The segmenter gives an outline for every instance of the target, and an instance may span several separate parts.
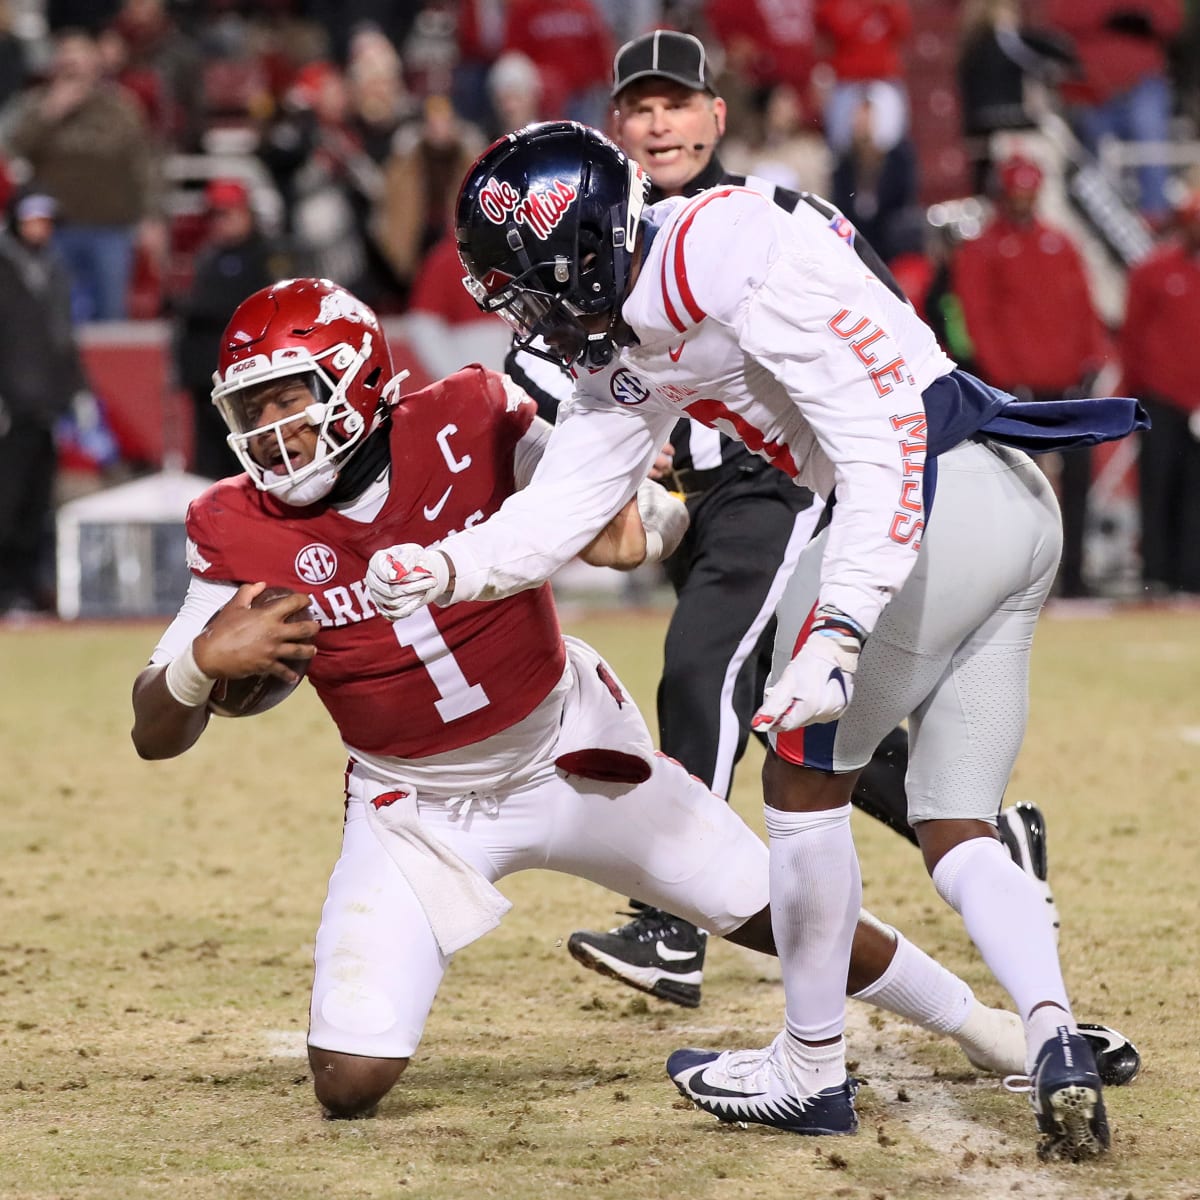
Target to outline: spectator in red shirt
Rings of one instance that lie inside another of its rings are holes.
[[[1049,0],[1046,15],[1048,23],[1072,38],[1083,69],[1082,80],[1062,87],[1063,99],[1075,106],[1073,118],[1077,134],[1094,153],[1101,139],[1109,136],[1135,142],[1168,142],[1172,95],[1166,67],[1166,44],[1179,33],[1184,18],[1181,0]],[[1147,218],[1157,221],[1169,213],[1164,191],[1167,172],[1164,164],[1152,164],[1138,168],[1139,206]]]
[[[809,93],[814,54],[813,0],[709,0],[705,14],[713,34],[725,51],[728,69],[752,88],[766,88],[778,82],[789,82],[806,98]]]
[[[995,214],[978,238],[960,246],[952,266],[952,289],[958,296],[974,353],[974,366],[980,376],[994,386],[1038,400],[1058,400],[1065,396],[1090,394],[1090,383],[1111,352],[1109,336],[1092,303],[1090,287],[1081,256],[1067,234],[1038,218],[1035,209],[1043,175],[1033,160],[1016,155],[1002,163],[997,171],[999,188]],[[1062,455],[1059,491],[1063,512],[1064,548],[1058,583],[1060,596],[1087,595],[1083,577],[1083,549],[1091,468],[1090,451],[1084,447]]]
[[[483,313],[462,284],[463,269],[451,228],[425,257],[415,278],[405,322],[407,339],[422,368],[434,379],[450,374],[469,363],[478,363],[501,371],[511,341],[511,328],[495,314]]]
[[[898,102],[903,105],[907,128],[907,95],[903,80],[902,46],[912,28],[912,17],[907,0],[819,0],[815,12],[816,31],[828,44],[827,61],[837,79],[826,100],[824,118],[826,137],[835,153],[844,150],[852,140],[855,115],[869,84],[882,84],[894,91]]]
[[[592,0],[510,0],[504,50],[522,52],[539,68],[549,93],[563,96],[563,110],[555,115],[581,121],[591,126],[603,126],[607,116],[609,71],[615,48],[608,28]]]
[[[1139,474],[1142,533],[1143,581],[1149,590],[1200,593],[1200,343],[1195,331],[1200,328],[1200,188],[1193,190],[1176,212],[1177,234],[1139,264],[1130,273],[1126,313],[1120,341],[1124,393],[1141,398],[1153,421],[1150,429],[1141,435]]]

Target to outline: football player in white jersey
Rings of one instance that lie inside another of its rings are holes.
[[[838,489],[831,524],[804,552],[779,605],[776,670],[755,720],[773,741],[764,770],[773,920],[784,976],[787,1026],[771,1046],[757,1051],[676,1051],[667,1070],[682,1092],[722,1119],[753,1121],[809,1133],[854,1132],[856,1121],[843,1039],[845,974],[862,887],[848,819],[853,782],[884,734],[908,718],[912,748],[905,790],[927,868],[1024,1019],[1031,1097],[1046,1154],[1087,1158],[1108,1148],[1109,1133],[1096,1061],[1072,1014],[1049,915],[1033,881],[1013,862],[996,836],[996,815],[1024,733],[1032,631],[1057,567],[1062,528],[1053,494],[1024,450],[1055,449],[1119,437],[1145,424],[1136,402],[1113,398],[1059,405],[1024,405],[956,369],[917,314],[883,285],[819,212],[786,214],[757,192],[730,186],[644,208],[644,173],[601,134],[567,121],[525,129],[496,141],[468,173],[460,192],[455,227],[469,287],[482,307],[502,313],[528,342],[540,336],[577,376],[571,411],[558,422],[533,482],[491,518],[429,549],[408,543],[373,557],[367,583],[380,610],[398,618],[422,606],[513,595],[554,571],[628,501],[680,414],[721,429],[822,497]]]
[[[783,583],[824,510],[813,494],[753,455],[743,443],[688,418],[672,430],[672,462],[662,481],[685,498],[691,522],[683,543],[664,565],[678,597],[664,638],[664,664],[657,695],[659,747],[726,798],[770,670],[775,630],[773,615]],[[617,51],[613,67],[614,140],[650,177],[649,203],[726,184],[752,187],[789,214],[802,205],[816,208],[829,223],[835,221],[869,270],[902,297],[901,289],[875,251],[832,204],[810,193],[792,191],[764,178],[727,174],[717,152],[725,131],[726,104],[717,92],[703,42],[688,33],[659,29],[630,40]],[[686,1006],[699,1005],[707,938],[689,923],[631,898],[631,921],[611,931],[576,931],[567,946],[577,961],[660,998]],[[908,819],[904,784],[908,755],[907,732],[899,727],[888,734],[862,772],[850,798],[853,804],[917,844]],[[1039,807],[1026,803],[1005,807],[997,820],[1001,836],[1016,861],[1035,877],[1058,927],[1058,916],[1047,880],[1045,819]],[[538,401],[539,413],[549,420],[574,389],[568,373],[525,351],[513,349],[504,367]],[[1118,1079],[1108,1068],[1109,1044],[1096,1030],[1098,1065],[1105,1083]]]
[[[290,660],[308,659],[308,674],[347,748],[344,836],[316,937],[308,1041],[317,1099],[334,1117],[364,1116],[392,1088],[413,1056],[450,955],[494,926],[508,906],[493,882],[522,868],[551,868],[636,894],[749,947],[773,953],[765,846],[733,811],[680,765],[654,752],[646,724],[598,653],[561,633],[548,584],[490,603],[424,610],[393,622],[378,615],[363,583],[377,545],[420,537],[443,539],[488,518],[530,478],[551,434],[531,399],[498,374],[472,366],[403,399],[377,317],[354,296],[326,280],[300,279],[273,284],[239,306],[224,334],[213,395],[246,473],[214,484],[188,510],[190,590],[133,688],[133,744],[144,759],[183,754],[205,732],[216,682],[267,673],[295,682]],[[980,1005],[966,985],[892,930],[864,915],[845,985],[871,1003],[953,1036],[977,1066],[999,1072],[1020,1070],[1023,1048],[1018,1017]],[[596,563],[631,567],[670,551],[686,528],[686,510],[648,482],[584,552]],[[266,584],[298,593],[269,605],[251,606]]]

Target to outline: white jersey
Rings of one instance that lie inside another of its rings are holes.
[[[927,439],[922,390],[955,367],[915,312],[873,275],[839,232],[840,223],[802,205],[789,215],[755,190],[721,186],[688,199],[670,199],[648,209],[649,248],[621,313],[638,339],[606,368],[577,377],[574,400],[561,416],[531,487],[505,504],[490,520],[441,544],[458,569],[453,600],[501,596],[534,584],[576,552],[630,496],[678,417],[688,416],[731,436],[823,497],[836,486],[838,498],[823,564],[820,603],[836,605],[868,631],[912,569],[925,520],[923,480]]]

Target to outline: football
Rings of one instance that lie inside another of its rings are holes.
[[[220,717],[242,717],[260,714],[278,705],[294,691],[307,672],[310,660],[306,659],[284,660],[299,677],[296,682],[290,683],[270,674],[262,674],[233,679],[218,680],[211,693],[207,705],[210,712]],[[266,587],[251,603],[251,608],[260,608],[297,593],[283,587]],[[307,610],[301,609],[289,617],[289,621],[306,620]]]

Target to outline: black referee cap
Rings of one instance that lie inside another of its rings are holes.
[[[657,30],[628,41],[618,51],[614,59],[612,97],[616,97],[626,87],[639,79],[651,77],[665,78],[697,91],[706,91],[716,97],[717,91],[709,77],[707,53],[701,41],[692,35],[672,30]]]

